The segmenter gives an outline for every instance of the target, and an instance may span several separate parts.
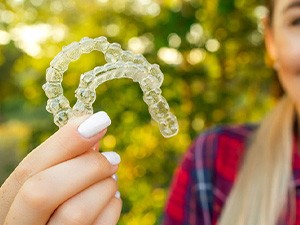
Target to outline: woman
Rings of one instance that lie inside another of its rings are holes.
[[[286,93],[272,113],[268,115],[259,127],[249,126],[222,127],[207,132],[199,137],[186,155],[175,176],[165,214],[164,225],[208,225],[212,224],[227,225],[267,225],[300,223],[300,191],[298,187],[300,179],[300,163],[298,130],[300,113],[300,62],[300,48],[298,44],[300,36],[300,0],[273,0],[270,5],[270,13],[266,23],[266,44],[267,50],[274,61],[274,66]],[[72,121],[60,130],[25,158],[0,189],[0,224],[26,225],[59,224],[116,224],[120,213],[121,204],[116,183],[111,177],[117,170],[117,164],[121,161],[116,153],[101,154],[92,150],[103,135],[109,120],[104,112],[87,118],[80,118]],[[96,194],[104,192],[108,194],[102,195]]]
[[[45,225],[43,224],[56,225],[60,224],[69,225],[82,225],[86,224],[103,225],[113,225],[117,223],[121,209],[121,204],[120,195],[117,189],[117,185],[114,175],[117,171],[120,158],[118,154],[114,152],[98,153],[98,143],[106,131],[106,127],[110,125],[110,119],[105,112],[99,112],[87,118],[85,117],[75,119],[59,130],[46,141],[34,150],[26,157],[9,177],[2,186],[0,190],[0,224],[11,225]]]
[[[213,224],[224,225],[264,225],[287,224],[300,224],[300,157],[299,153],[300,139],[300,50],[300,0],[269,0],[269,15],[265,22],[265,41],[267,51],[274,62],[274,68],[277,72],[281,83],[286,94],[279,102],[277,106],[263,121],[259,127],[246,125],[231,127],[223,127],[212,130],[200,136],[187,153],[174,179],[168,203],[166,208],[164,225],[202,224],[207,225]]]

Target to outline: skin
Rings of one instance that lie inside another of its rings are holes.
[[[47,140],[31,152],[19,165],[0,188],[0,224],[9,225],[55,225],[59,224],[64,225],[112,225],[116,224],[119,218],[122,204],[120,199],[115,197],[116,192],[118,187],[116,181],[110,177],[118,171],[118,165],[112,165],[108,161],[102,154],[94,150],[97,149],[99,140],[104,136],[106,129],[89,139],[81,137],[76,128],[87,118],[81,117],[70,121],[68,124],[59,130]]]
[[[109,225],[116,224],[119,218],[121,209],[121,200],[114,197],[118,185],[111,177],[119,168],[110,164],[102,154],[92,150],[97,148],[97,142],[105,135],[106,129],[90,139],[82,138],[77,131],[77,127],[86,118],[80,118],[70,122],[29,154],[20,164],[0,188],[0,224],[11,225],[42,225],[46,224],[81,225]],[[300,0],[275,0],[274,15],[272,21],[266,21],[265,43],[268,53],[274,60],[274,67],[277,71],[280,80],[286,92],[295,103],[298,116],[300,116],[300,43]],[[98,193],[106,193],[104,196]]]
[[[286,93],[294,102],[296,107],[298,118],[300,118],[300,50],[300,46],[299,42],[300,38],[300,0],[274,0],[273,18],[267,19],[266,23],[265,38],[266,48],[274,63],[274,68],[278,73],[279,79]]]

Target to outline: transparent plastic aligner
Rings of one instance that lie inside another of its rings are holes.
[[[110,44],[105,53],[105,60],[109,63],[113,63],[118,61],[118,60],[121,56],[123,50],[121,48],[120,44],[115,43],[111,43],[113,44]]]
[[[87,37],[83,38],[78,42],[74,42],[67,46],[63,47],[62,51],[51,61],[50,66],[46,71],[46,83],[42,86],[48,98],[46,109],[54,115],[54,123],[60,127],[66,124],[71,117],[84,115],[93,113],[93,109],[92,105],[96,99],[96,88],[103,83],[112,79],[125,78],[131,79],[135,82],[138,82],[143,92],[143,100],[149,107],[149,112],[152,118],[158,122],[161,134],[165,137],[170,137],[176,135],[178,131],[178,125],[177,118],[170,112],[170,108],[166,100],[162,95],[161,87],[163,80],[163,74],[157,64],[151,64],[141,55],[136,55],[129,51],[122,50],[120,44],[116,43],[109,43],[104,36],[93,39]],[[102,52],[107,63],[104,65],[95,67],[93,70],[83,73],[80,77],[80,82],[75,94],[77,101],[75,105],[71,108],[68,100],[63,94],[62,82],[64,73],[68,68],[70,62],[78,60],[81,54],[86,54],[95,50]]]
[[[55,69],[56,68],[50,67],[46,70],[46,81],[50,83],[61,83],[62,81],[62,73]]]
[[[49,112],[54,114],[58,113],[62,109],[69,109],[70,107],[70,105],[68,99],[62,95],[58,96],[60,97],[48,99],[46,109]]]

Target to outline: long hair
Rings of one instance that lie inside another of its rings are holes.
[[[295,213],[295,195],[292,182],[292,175],[293,133],[295,110],[294,102],[286,96],[283,96],[275,108],[262,122],[255,134],[250,145],[248,146],[245,157],[235,183],[229,196],[219,221],[218,225],[275,225],[282,221],[283,217],[288,218],[293,224]],[[273,13],[275,0],[267,0],[266,5],[269,9],[268,22],[267,26],[272,26]]]

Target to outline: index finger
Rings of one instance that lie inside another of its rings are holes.
[[[60,129],[48,139],[29,154],[27,155],[15,170],[9,177],[2,186],[0,190],[0,224],[2,224],[5,218],[9,208],[20,188],[28,178],[48,168],[82,154],[92,148],[106,132],[106,127],[110,125],[111,122],[109,116],[104,112],[98,112],[89,117],[82,117],[71,120],[69,123]]]

